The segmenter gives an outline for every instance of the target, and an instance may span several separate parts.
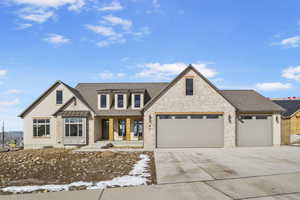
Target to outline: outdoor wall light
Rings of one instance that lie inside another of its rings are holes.
[[[151,128],[152,118],[151,114],[150,116],[149,114],[149,128]]]
[[[232,121],[232,117],[229,113],[228,118],[229,123],[233,122]]]
[[[276,116],[276,122],[279,123],[279,118],[280,117]]]

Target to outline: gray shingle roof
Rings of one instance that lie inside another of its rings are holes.
[[[153,82],[154,83],[145,83],[141,82],[139,83],[79,83],[75,88],[81,95],[90,106],[96,114],[96,115],[115,116],[141,116],[142,114],[142,110],[136,110],[131,109],[131,102],[128,102],[128,108],[125,110],[117,110],[112,106],[110,110],[99,110],[97,107],[97,95],[99,90],[106,90],[110,89],[115,90],[122,90],[126,89],[135,90],[146,90],[145,99],[143,100],[145,100],[144,104],[147,104],[148,101],[153,98],[164,88],[169,84],[167,83],[160,83],[162,82],[157,83]]]
[[[63,111],[59,114],[63,117],[89,117],[90,115],[90,111]]]
[[[288,117],[292,115],[297,111],[300,109],[300,100],[273,100],[273,102],[274,102],[282,107],[286,109],[286,110],[287,111],[282,114],[284,117]]]
[[[281,107],[273,102],[269,99],[261,95],[255,91],[253,90],[220,90],[220,91],[226,98],[228,100],[241,112],[281,112],[286,111]]]

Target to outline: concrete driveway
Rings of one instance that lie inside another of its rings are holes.
[[[157,178],[158,184],[188,182],[229,179],[246,177],[250,177],[270,175],[275,175],[300,172],[300,148],[298,147],[282,146],[284,147],[243,148],[219,149],[160,149],[155,151],[155,158]]]
[[[109,188],[104,190],[67,192],[50,193],[17,195],[9,196],[0,196],[0,200],[59,200],[77,199],[94,200],[117,200],[121,199],[126,200],[150,200],[154,199],[159,200],[223,200],[300,200],[300,147],[286,147],[252,148],[218,149],[195,149],[173,150],[157,150],[155,153],[158,185],[131,187]]]

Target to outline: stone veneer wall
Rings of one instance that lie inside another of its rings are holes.
[[[205,81],[192,70],[189,70],[186,74],[150,107],[145,111],[144,116],[144,148],[148,150],[153,150],[156,146],[156,112],[162,112],[224,112],[224,147],[235,147],[236,141],[236,109],[225,99],[216,91]],[[185,96],[185,77],[194,77],[194,96]],[[229,122],[229,116],[231,116],[231,122]]]

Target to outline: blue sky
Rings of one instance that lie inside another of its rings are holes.
[[[22,111],[46,89],[57,80],[62,80],[73,87],[79,82],[165,81],[169,81],[189,63],[193,63],[201,72],[220,88],[225,89],[255,89],[267,97],[277,97],[300,96],[300,2],[296,0],[277,1],[271,0],[256,0],[248,1],[226,0],[83,0],[0,0],[0,11],[1,26],[0,35],[0,121],[5,120],[8,130],[21,130],[22,122],[16,116]]]

